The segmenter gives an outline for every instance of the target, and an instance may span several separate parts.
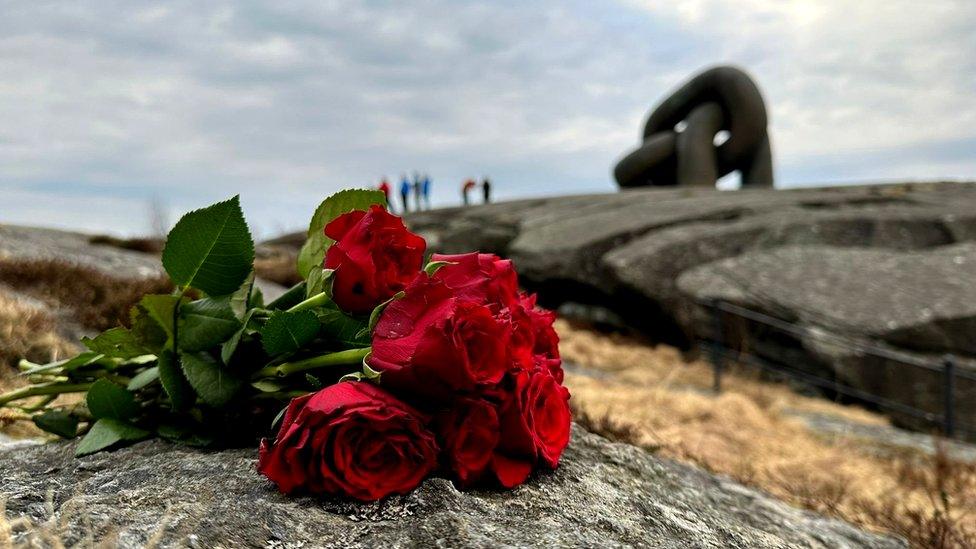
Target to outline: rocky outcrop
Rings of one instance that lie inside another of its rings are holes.
[[[204,452],[157,441],[77,459],[72,456],[73,443],[59,443],[0,450],[0,492],[6,495],[7,518],[26,517],[37,526],[33,534],[19,526],[14,531],[14,543],[42,534],[60,536],[68,545],[86,537],[111,540],[121,547],[142,547],[151,541],[157,547],[396,547],[523,546],[784,547],[904,547],[900,540],[867,533],[846,524],[796,509],[731,481],[655,457],[630,445],[616,444],[576,427],[559,470],[538,476],[514,491],[479,490],[460,493],[444,479],[429,479],[415,492],[368,505],[333,499],[288,498],[279,494],[255,470],[255,449]]]
[[[0,224],[0,263],[9,262],[52,261],[94,270],[116,279],[129,280],[149,279],[166,276],[158,255],[120,247],[121,240],[53,229]],[[285,290],[278,285],[258,278],[257,283],[267,299],[274,299]]]
[[[448,253],[484,249],[515,259],[524,282],[551,307],[569,302],[605,307],[652,338],[689,348],[696,337],[712,335],[713,322],[699,304],[704,300],[717,297],[834,335],[900,348],[915,357],[937,362],[944,352],[961,354],[960,369],[976,372],[969,359],[976,358],[976,283],[976,183],[938,183],[795,190],[633,190],[615,194],[561,197],[419,213],[409,217],[410,226],[425,236],[432,247]],[[927,410],[934,421],[943,409],[941,372],[921,370],[851,352],[811,339],[800,341],[746,329],[744,345],[761,356],[821,375],[834,376],[857,387]],[[972,384],[957,382],[957,402],[975,402]],[[976,425],[976,411],[965,407],[957,411],[958,420]],[[906,425],[930,428],[933,422],[894,415]]]

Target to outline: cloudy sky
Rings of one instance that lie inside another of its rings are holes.
[[[499,197],[612,191],[611,164],[636,142],[643,116],[667,91],[701,68],[718,63],[735,63],[754,73],[768,101],[778,186],[902,179],[976,179],[976,1],[694,0],[428,2],[328,1],[292,2],[57,2],[0,0],[0,222],[47,225],[121,234],[147,233],[150,203],[160,204],[174,219],[180,212],[240,193],[247,216],[261,237],[303,225],[319,200],[336,189],[375,183],[376,178],[418,168],[433,175],[435,203],[457,203],[458,183],[467,176],[491,175]]]

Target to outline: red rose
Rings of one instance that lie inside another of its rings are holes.
[[[258,470],[275,483],[282,492],[288,494],[299,492],[346,495],[363,501],[373,501],[390,494],[410,492],[437,466],[437,445],[434,436],[425,426],[425,418],[418,412],[380,388],[365,382],[342,382],[328,387],[316,393],[297,398],[290,403],[274,444],[265,439],[261,442]]]
[[[462,487],[477,481],[488,466],[499,439],[499,423],[495,406],[481,399],[469,398],[460,398],[450,410],[440,413],[435,421],[446,468],[451,471]]]
[[[518,287],[517,275],[511,260],[504,260],[493,254],[469,253],[465,254],[449,255],[434,254],[431,261],[444,261],[452,263],[439,268],[434,274],[434,278],[441,280],[460,298],[509,306],[516,302]]]
[[[527,295],[523,294],[520,298],[520,305],[526,313],[532,335],[532,351],[534,364],[548,370],[558,383],[562,383],[564,378],[558,346],[559,337],[554,328],[555,314],[551,311],[536,307],[536,294]]]
[[[336,218],[325,227],[325,235],[335,241],[325,255],[324,268],[336,270],[333,276],[333,298],[340,308],[352,314],[365,314],[400,291],[416,277],[421,270],[426,246],[424,239],[408,231],[399,217],[390,214],[380,206],[374,205],[367,211],[351,211]]]
[[[552,468],[557,467],[561,454],[569,441],[571,417],[568,402],[570,393],[546,371],[541,369],[532,371],[517,370],[511,373],[511,392],[502,404],[499,415],[500,427],[500,438],[497,450],[492,459],[491,468],[502,485],[510,488],[522,483],[530,473],[534,464],[539,461]]]
[[[477,302],[461,299],[440,280],[420,276],[408,287],[404,297],[389,304],[381,316],[373,334],[369,365],[382,373],[382,383],[405,395],[433,397],[439,400],[450,400],[456,392],[472,390],[479,386],[496,384],[501,380],[509,364],[507,349],[510,326],[493,315],[491,308]]]

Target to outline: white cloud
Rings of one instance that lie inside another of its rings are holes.
[[[145,231],[144,206],[152,196],[162,196],[177,211],[241,192],[249,217],[265,231],[301,226],[316,201],[333,190],[420,168],[435,177],[435,201],[456,202],[458,183],[467,176],[492,175],[501,197],[613,189],[609,174],[613,161],[636,142],[642,118],[653,104],[698,68],[718,62],[736,62],[754,72],[770,103],[774,147],[782,182],[976,175],[976,161],[964,145],[976,143],[976,7],[970,2],[811,2],[711,1],[594,3],[584,2],[427,2],[409,5],[351,1],[278,3],[228,2],[11,3],[0,8],[0,162],[0,221],[50,224],[87,215],[86,228],[118,232]],[[83,211],[60,214],[70,204],[83,204]]]

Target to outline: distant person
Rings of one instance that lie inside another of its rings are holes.
[[[482,186],[484,201],[485,205],[486,204],[490,203],[491,197],[491,183],[487,176],[483,178]]]
[[[383,193],[389,209],[392,213],[394,210],[393,205],[391,201],[390,196],[391,188],[388,182],[386,177],[384,176],[379,184],[378,189]]]
[[[411,183],[406,174],[402,174],[401,176],[399,192],[400,192],[403,210],[403,214],[409,212],[409,204],[408,200],[410,192],[411,187]]]
[[[429,174],[425,174],[422,181],[422,193],[425,209],[429,210],[431,209],[430,202],[430,195],[431,179]]]
[[[469,192],[473,190],[478,184],[472,179],[470,178],[463,182],[462,187],[462,196],[463,204],[467,207],[470,203]]]
[[[413,181],[413,191],[415,202],[416,207],[416,211],[420,211],[422,208],[421,196],[422,190],[422,184],[421,177],[419,172],[414,172]]]

